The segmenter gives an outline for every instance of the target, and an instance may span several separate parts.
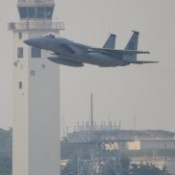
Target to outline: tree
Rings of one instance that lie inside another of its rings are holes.
[[[135,164],[132,164],[130,170],[129,174],[132,175],[166,175],[164,174],[168,175],[168,173],[166,169],[166,167],[165,167],[162,169],[160,169],[156,167],[152,164],[143,164],[139,165]]]
[[[0,129],[0,175],[11,175],[12,173],[12,129],[6,130]]]

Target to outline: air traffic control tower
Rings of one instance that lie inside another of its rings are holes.
[[[54,64],[47,59],[49,53],[45,51],[36,48],[30,47],[23,43],[24,40],[45,34],[52,33],[58,35],[60,30],[64,30],[64,24],[60,22],[53,22],[52,17],[55,5],[53,0],[18,0],[17,6],[19,14],[20,21],[16,23],[9,23],[9,28],[13,33],[13,45],[14,49],[13,54],[13,78],[14,100],[13,134],[13,175],[59,175],[60,171],[59,164],[59,146],[60,123],[59,120],[59,92],[60,88],[59,79],[59,69],[58,65]]]

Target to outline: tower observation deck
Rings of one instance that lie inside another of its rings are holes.
[[[9,23],[8,28],[10,30],[24,31],[33,30],[46,30],[52,32],[62,30],[64,30],[64,23],[62,22],[53,22],[52,19],[55,5],[54,0],[18,0],[17,6],[20,19],[20,23],[13,23],[15,22]]]
[[[48,19],[52,19],[54,8],[54,0],[18,0],[18,5],[17,3],[18,10],[20,17],[20,19],[42,19],[44,20]]]

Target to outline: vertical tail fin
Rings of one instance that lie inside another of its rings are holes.
[[[125,48],[125,50],[137,50],[138,44],[139,32],[135,31],[133,31],[133,33]]]
[[[114,34],[110,34],[110,35],[106,41],[103,47],[103,48],[114,49],[115,47],[115,43],[116,35]]]
[[[125,50],[137,50],[138,46],[139,32],[135,31],[133,31],[133,33],[125,48]],[[135,61],[137,60],[137,54],[127,54],[123,56],[124,60],[128,61],[132,61],[130,60]]]

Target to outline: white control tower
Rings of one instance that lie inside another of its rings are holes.
[[[59,139],[60,129],[59,112],[59,92],[60,88],[59,79],[59,66],[49,61],[47,58],[48,53],[39,49],[28,46],[22,42],[27,39],[49,33],[53,33],[58,34],[60,30],[64,30],[64,24],[60,22],[52,22],[52,17],[54,9],[54,0],[18,0],[17,6],[20,18],[19,23],[9,23],[9,28],[13,33],[13,45],[14,49],[13,54],[13,71],[14,87],[13,85],[14,93],[14,107],[13,130],[13,175],[60,175],[59,160],[60,153],[59,148],[60,148]]]

